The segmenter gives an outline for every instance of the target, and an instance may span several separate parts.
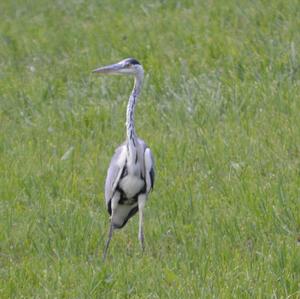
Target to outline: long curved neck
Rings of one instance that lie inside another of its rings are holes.
[[[129,99],[127,107],[126,121],[127,141],[129,146],[129,150],[132,147],[136,147],[137,142],[137,138],[135,130],[134,116],[135,108],[141,89],[142,85],[143,77],[142,75],[138,76],[138,74],[135,78],[134,85],[132,92]]]

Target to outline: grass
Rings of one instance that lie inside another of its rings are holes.
[[[249,1],[122,1],[111,0],[97,1],[1,1],[0,9],[0,298],[300,298],[300,249],[298,239],[300,232],[300,134],[300,104],[299,49],[300,6],[297,0]],[[93,68],[132,56],[143,62],[146,72],[145,84],[136,114],[137,132],[151,147],[156,159],[156,185],[147,205],[145,218],[146,252],[141,254],[137,238],[137,217],[131,220],[125,228],[114,235],[106,264],[100,262],[108,227],[108,217],[103,201],[103,186],[108,164],[115,147],[123,141],[125,110],[132,83],[128,77],[93,77],[90,72]]]

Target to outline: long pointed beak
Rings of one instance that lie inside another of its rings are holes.
[[[92,73],[111,74],[115,74],[120,73],[118,72],[122,69],[122,65],[118,63],[117,63],[115,64],[114,64],[98,68],[92,71]]]

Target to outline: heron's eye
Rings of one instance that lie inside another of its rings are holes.
[[[132,65],[133,64],[129,61],[125,61],[127,62],[124,62],[124,67],[126,68],[130,68]]]

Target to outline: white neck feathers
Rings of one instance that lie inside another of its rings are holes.
[[[132,146],[136,146],[136,140],[137,138],[135,130],[135,126],[134,117],[135,109],[138,99],[138,97],[141,91],[142,84],[143,78],[143,73],[141,68],[141,72],[136,75],[135,77],[134,86],[131,95],[130,95],[127,107],[126,121],[127,139],[128,143],[134,145]]]

